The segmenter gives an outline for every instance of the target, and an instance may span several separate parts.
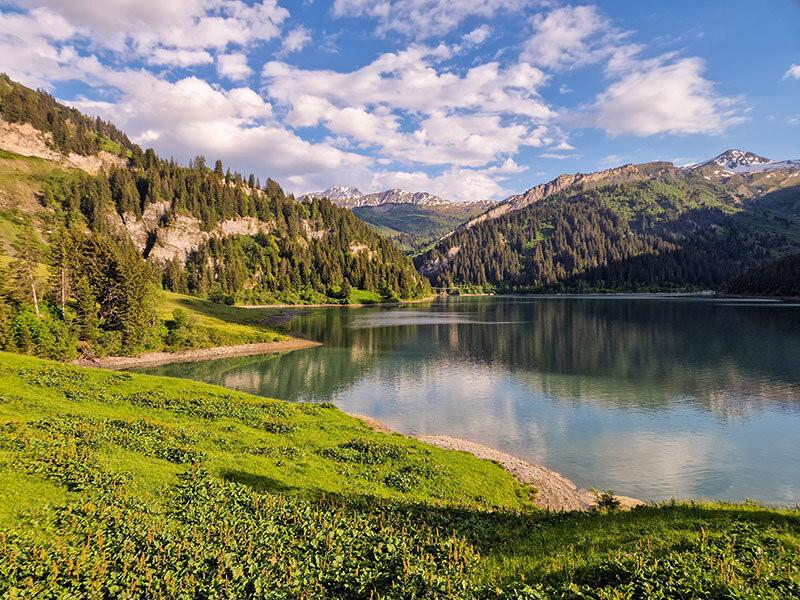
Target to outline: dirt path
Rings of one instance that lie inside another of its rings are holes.
[[[534,502],[545,509],[556,511],[585,511],[596,505],[594,495],[589,491],[578,488],[573,482],[562,475],[545,467],[531,463],[482,444],[463,439],[438,435],[418,435],[413,437],[422,442],[446,449],[468,452],[480,459],[495,461],[522,483],[535,487],[539,491]],[[358,414],[352,414],[374,430],[386,433],[393,431],[383,423],[374,418]],[[616,496],[623,508],[630,508],[645,503],[639,500],[623,496]]]
[[[248,344],[198,349],[172,353],[168,352],[152,352],[133,357],[106,357],[91,359],[79,359],[72,363],[81,366],[115,369],[121,369],[156,366],[166,364],[210,360],[219,358],[255,355],[290,351],[319,346],[320,343],[308,340],[294,338],[284,341]]]

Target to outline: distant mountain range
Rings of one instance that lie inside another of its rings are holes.
[[[338,206],[345,208],[353,208],[367,206],[376,206],[388,204],[413,204],[419,206],[435,206],[453,203],[429,192],[411,192],[400,189],[392,189],[380,192],[364,194],[355,187],[335,185],[321,192],[314,192],[303,195],[300,199],[305,200],[313,198],[326,198]]]
[[[439,286],[464,285],[526,290],[635,289],[721,289],[742,271],[800,251],[800,160],[775,161],[743,150],[731,149],[707,161],[681,168],[667,162],[632,164],[588,174],[566,174],[499,202],[447,233],[431,249],[416,258],[417,268]]]
[[[306,194],[299,199],[306,201],[315,198],[326,198],[338,206],[351,209],[357,216],[372,226],[375,230],[399,243],[405,251],[412,252],[427,245],[470,218],[487,210],[493,203],[489,201],[475,202],[453,202],[427,192],[412,192],[399,189],[392,189],[381,192],[365,194],[355,187],[335,185],[323,191]]]

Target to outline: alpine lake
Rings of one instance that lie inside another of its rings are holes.
[[[618,295],[588,296],[453,297],[428,303],[391,307],[299,309],[288,329],[324,344],[319,347],[280,354],[176,364],[141,370],[148,373],[188,378],[289,401],[333,402],[344,411],[372,416],[398,432],[449,435],[479,442],[556,470],[583,487],[596,487],[643,499],[698,498],[754,501],[789,506],[800,502],[800,303],[677,296]]]

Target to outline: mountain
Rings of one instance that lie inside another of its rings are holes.
[[[788,169],[793,170],[800,169],[800,161],[794,160],[775,161],[744,150],[732,149],[726,151],[712,159],[696,165],[691,165],[685,168],[692,171],[701,171],[706,174],[710,174],[723,179],[739,174],[755,174]]]
[[[308,200],[316,198],[326,198],[338,206],[345,208],[353,208],[367,206],[378,206],[388,204],[412,204],[420,206],[442,205],[451,203],[435,195],[425,192],[410,192],[400,189],[393,189],[363,195],[356,187],[340,186],[333,186],[322,192],[314,192],[301,196],[300,200]]]
[[[755,154],[751,152],[735,149],[729,149],[716,157],[699,165],[702,166],[715,165],[723,168],[723,170],[731,173],[752,170],[758,170],[774,161]]]
[[[466,202],[452,202],[426,192],[411,192],[399,189],[392,189],[381,192],[362,194],[356,187],[340,186],[333,186],[322,192],[315,192],[302,196],[301,200],[306,201],[317,198],[326,198],[338,206],[351,209],[358,217],[372,226],[379,233],[394,240],[405,250],[410,253],[428,245],[465,221],[487,210],[493,204],[488,201]]]
[[[414,261],[420,271],[438,286],[463,285],[515,290],[550,290],[615,289],[620,290],[723,289],[732,277],[760,264],[800,250],[800,161],[772,161],[748,152],[731,150],[698,165],[681,169],[668,162],[627,165],[594,173],[564,175],[511,197],[461,225]]]
[[[349,201],[363,197],[363,195],[357,188],[348,186],[341,186],[335,185],[322,192],[308,194],[301,196],[300,200],[305,201],[317,198],[326,198],[335,204],[348,208]]]
[[[413,253],[435,241],[465,221],[485,211],[492,203],[488,201],[464,203],[456,202],[441,204],[422,205],[413,203],[391,203],[356,207],[352,209],[356,216],[372,226],[378,233],[395,241],[408,253]]]
[[[220,160],[210,167],[202,156],[193,159],[187,167],[159,157],[151,149],[144,151],[112,125],[62,105],[44,92],[33,91],[0,75],[0,329],[32,326],[29,312],[49,315],[47,340],[76,339],[96,353],[132,353],[147,348],[161,321],[155,316],[152,291],[155,287],[204,297],[251,303],[344,301],[414,298],[425,294],[430,288],[398,246],[377,234],[351,212],[322,199],[302,203],[287,195],[276,181],[268,179],[263,186],[253,175],[226,172]],[[44,333],[32,331],[19,339],[43,338]]]

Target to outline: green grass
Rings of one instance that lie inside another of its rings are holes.
[[[276,330],[274,324],[280,313],[275,309],[244,308],[215,303],[204,299],[164,291],[158,306],[158,316],[164,320],[171,320],[175,309],[184,309],[196,320],[197,327],[204,333],[206,343],[200,345],[207,347],[288,340],[286,335]]]
[[[674,503],[619,513],[546,513],[531,506],[527,491],[497,465],[465,454],[431,447],[402,436],[377,433],[329,405],[284,403],[184,380],[78,368],[11,354],[0,354],[0,597],[88,597],[467,598],[788,598],[800,595],[800,512],[744,505]]]
[[[367,290],[353,289],[349,296],[349,302],[352,304],[372,304],[384,302],[386,300],[379,293]]]
[[[104,136],[100,136],[100,147],[102,151],[105,151],[115,155],[127,158],[131,156],[131,151],[125,148],[119,143]]]

